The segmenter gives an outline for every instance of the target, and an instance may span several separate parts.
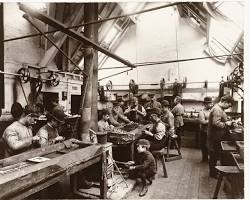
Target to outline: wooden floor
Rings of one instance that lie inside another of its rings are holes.
[[[183,158],[180,160],[166,162],[167,170],[168,174],[168,178],[164,178],[163,175],[162,166],[160,162],[158,162],[158,176],[153,183],[149,188],[147,195],[140,198],[149,199],[211,199],[216,186],[217,180],[208,176],[208,163],[201,163],[201,153],[199,149],[186,148],[182,148],[181,150]],[[137,199],[139,198],[138,194],[141,188],[141,185],[137,185],[126,197],[126,199]],[[223,190],[223,183],[221,189],[219,193],[218,198],[223,199],[229,198]]]

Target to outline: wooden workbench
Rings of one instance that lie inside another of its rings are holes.
[[[225,186],[233,196],[233,198],[242,198],[243,195],[244,197],[244,158],[241,157],[239,153],[239,149],[237,147],[237,143],[241,144],[243,149],[244,147],[244,142],[242,141],[222,141],[221,144],[222,149],[221,164],[226,166],[224,167],[236,166],[239,171],[237,175],[238,176],[229,176],[224,179]]]
[[[0,160],[0,186],[1,190],[0,195],[0,199],[22,199],[31,195],[58,182],[67,175],[72,175],[98,162],[102,162],[102,172],[100,184],[101,185],[100,192],[100,198],[106,198],[107,187],[106,182],[105,168],[106,166],[106,150],[105,145],[95,144],[90,144],[78,143],[78,148],[74,144],[74,149],[70,149],[71,145],[71,140],[67,140],[67,141],[46,147],[40,148],[17,155],[4,159]],[[50,160],[39,163],[33,163],[26,160],[38,156],[50,158]]]
[[[142,130],[144,130],[147,125],[140,125],[140,126],[133,130],[129,131],[129,133],[134,134],[134,140],[126,144],[114,144],[112,145],[113,151],[113,156],[114,160],[119,161],[125,162],[130,160],[134,160],[135,156],[135,146],[134,146],[136,142],[137,141],[139,140],[142,134]]]

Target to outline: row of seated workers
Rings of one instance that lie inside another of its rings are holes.
[[[180,128],[185,124],[183,123],[184,107],[180,104],[181,99],[178,95],[174,100],[175,106],[171,111],[169,102],[167,100],[163,100],[160,104],[156,99],[154,95],[144,106],[139,104],[137,97],[133,97],[129,102],[129,103],[125,108],[122,101],[114,102],[112,109],[103,109],[101,115],[102,119],[98,121],[98,128],[100,132],[111,131],[116,127],[120,127],[126,124],[131,124],[135,123],[144,124],[152,124],[143,131],[143,138],[148,140],[150,143],[150,150],[157,150],[161,149],[166,146],[166,141],[168,137],[176,138],[180,147],[181,136],[180,138]]]

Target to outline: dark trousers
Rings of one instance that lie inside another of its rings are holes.
[[[130,177],[133,178],[140,178],[142,182],[143,186],[146,186],[146,180],[151,181],[155,179],[155,173],[154,173],[151,171],[146,170],[142,169],[134,169],[136,170],[132,170],[130,173]]]
[[[166,145],[166,136],[163,137],[162,140],[158,140],[151,136],[145,135],[144,135],[140,138],[147,139],[150,143],[150,151],[160,150],[161,149],[165,147]]]
[[[207,161],[208,159],[208,155],[207,140],[207,132],[203,131],[200,132],[200,137],[201,141],[200,139],[201,144],[200,148],[201,148],[202,155],[202,159],[203,161]]]
[[[183,127],[176,127],[175,132],[177,136],[178,134],[177,141],[179,148],[181,148],[181,136],[183,131]]]
[[[222,148],[221,150],[220,142],[218,142],[214,144],[213,147],[214,147],[213,150],[209,150],[209,171],[210,175],[215,175],[216,173],[216,171],[215,166],[217,165],[217,161],[220,160],[221,154]]]

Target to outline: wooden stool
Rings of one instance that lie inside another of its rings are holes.
[[[176,160],[183,158],[182,157],[181,153],[177,140],[177,138],[173,138],[169,136],[168,138],[168,142],[166,151],[165,156],[166,154],[165,159],[167,162],[169,161]],[[170,150],[172,142],[173,142],[174,146],[176,149],[178,153],[179,154],[175,154],[171,156],[170,155]]]
[[[216,187],[214,192],[213,199],[217,199],[218,195],[221,185],[223,178],[223,176],[232,175],[239,174],[241,173],[238,168],[237,166],[217,166],[215,167],[219,174],[219,175]]]
[[[153,156],[155,157],[156,163],[156,169],[157,167],[157,159],[160,159],[162,163],[164,175],[164,177],[168,178],[167,171],[165,163],[164,152],[164,148],[160,149],[162,150],[158,150],[152,151]]]

